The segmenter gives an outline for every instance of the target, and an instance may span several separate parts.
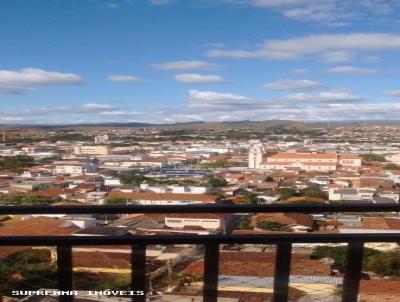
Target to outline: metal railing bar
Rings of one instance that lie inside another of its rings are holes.
[[[303,205],[280,204],[266,205],[231,205],[209,204],[194,204],[190,205],[177,205],[173,206],[153,205],[101,205],[57,206],[42,205],[28,206],[0,206],[0,215],[11,214],[109,214],[132,213],[254,213],[265,213],[288,212],[302,213],[347,212],[400,212],[400,204],[369,204],[345,205],[341,204]]]
[[[359,286],[362,275],[363,252],[364,248],[364,242],[352,242],[348,244],[346,259],[346,268],[343,283],[343,287],[342,302],[357,302],[358,298]]]
[[[144,291],[145,295],[136,295],[138,296],[132,295],[132,302],[146,302],[146,245],[142,244],[132,245],[131,260],[131,291]]]
[[[57,246],[57,263],[58,289],[61,291],[67,291],[69,292],[73,290],[73,280],[72,257],[72,249],[71,245],[61,244]],[[73,302],[73,295],[62,295],[58,298],[60,302]]]
[[[288,301],[289,293],[289,283],[291,262],[292,243],[281,243],[277,245],[277,249],[275,263],[274,285],[273,298],[273,302],[284,302]]]
[[[275,260],[274,290],[273,302],[287,302],[289,297],[289,285],[290,271],[290,267],[292,252],[292,244],[288,243],[281,243],[277,245]]]
[[[218,296],[218,287],[219,265],[219,244],[214,243],[210,243],[205,245],[204,268],[204,277],[203,298],[203,302],[217,302]]]
[[[32,236],[28,237],[24,236],[0,236],[0,246],[44,246],[67,245],[79,246],[86,245],[131,245],[144,244],[148,245],[153,244],[209,244],[213,243],[218,244],[278,244],[287,242],[292,243],[347,243],[363,241],[364,242],[400,242],[400,233],[348,234],[314,234],[310,233],[302,234],[291,233],[281,234],[232,235],[156,235],[136,235],[114,236]]]

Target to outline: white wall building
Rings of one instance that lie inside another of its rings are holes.
[[[265,153],[262,144],[255,144],[250,148],[249,155],[249,168],[269,170],[269,171],[278,170],[284,171],[288,170],[319,171],[323,172],[336,171],[337,169],[352,170],[356,170],[361,167],[362,161],[360,157],[353,155],[329,153],[278,153],[263,159],[264,153]]]

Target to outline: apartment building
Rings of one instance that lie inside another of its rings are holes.
[[[79,155],[109,155],[110,152],[108,147],[106,146],[97,145],[95,146],[75,146],[74,149],[74,154]]]
[[[268,157],[263,157],[263,149],[259,144],[255,148],[251,148],[249,155],[249,168],[269,170],[278,170],[285,171],[290,170],[313,171],[317,171],[326,172],[335,171],[339,169],[350,170],[356,170],[360,168],[362,164],[362,161],[360,157],[353,155],[329,153],[278,153]]]

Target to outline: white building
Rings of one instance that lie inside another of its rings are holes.
[[[257,169],[261,168],[261,164],[263,160],[263,156],[266,152],[266,148],[265,147],[261,142],[257,142],[251,146],[249,152],[248,167],[253,169]]]
[[[75,176],[84,174],[84,170],[83,165],[75,164],[77,165],[58,165],[56,166],[54,171],[56,175],[68,175]]]
[[[144,191],[152,192],[157,193],[176,193],[197,194],[206,194],[208,191],[208,187],[204,186],[181,186],[177,185],[163,186],[164,185],[158,186],[150,186],[146,183],[142,183],[141,185],[140,183],[140,189]]]
[[[98,145],[94,146],[75,146],[74,149],[74,154],[81,155],[108,155],[109,153],[109,148],[106,146],[101,146]]]
[[[255,144],[250,148],[249,155],[249,168],[269,170],[269,171],[278,170],[284,171],[289,170],[314,171],[319,171],[323,172],[336,171],[337,169],[352,170],[356,170],[360,168],[363,160],[360,157],[353,155],[329,153],[277,153],[264,159],[265,150],[261,144]]]
[[[97,135],[95,138],[95,144],[108,144],[109,142],[109,138],[107,134],[103,134],[105,135]]]

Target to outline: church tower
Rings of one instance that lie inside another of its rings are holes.
[[[249,152],[248,163],[248,167],[252,169],[257,169],[261,168],[262,158],[263,160],[263,155],[265,152],[265,148],[261,142],[257,142],[250,147]]]

